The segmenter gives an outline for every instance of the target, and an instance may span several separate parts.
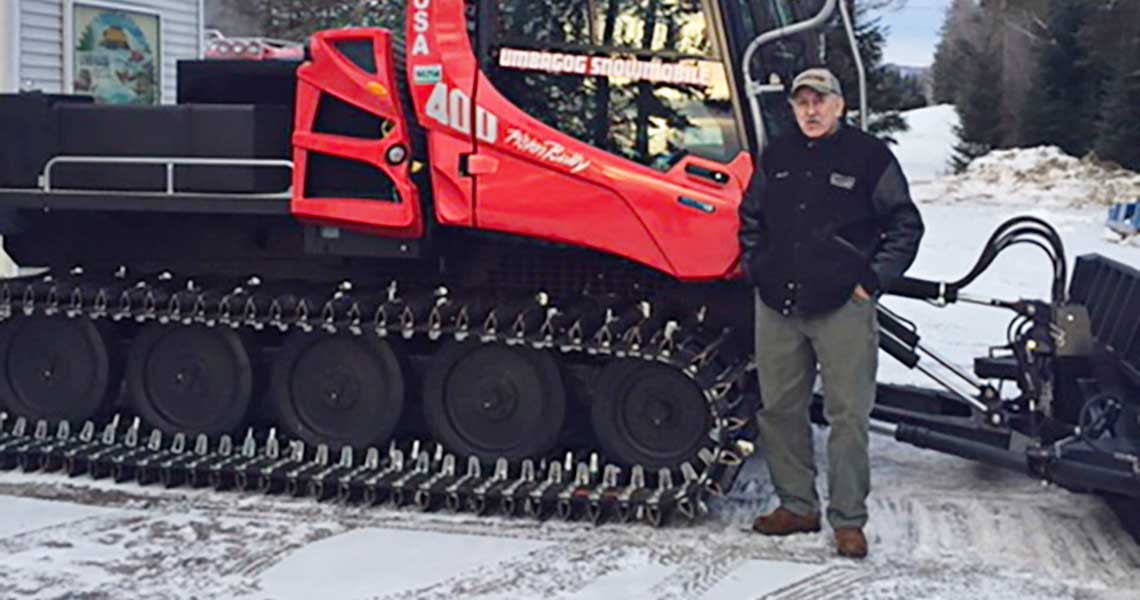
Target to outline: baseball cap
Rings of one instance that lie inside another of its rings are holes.
[[[792,84],[791,95],[794,95],[801,87],[807,87],[816,91],[822,94],[834,94],[842,96],[842,92],[841,85],[837,77],[829,70],[825,68],[812,68],[804,71],[795,78]]]

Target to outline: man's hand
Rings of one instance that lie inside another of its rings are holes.
[[[865,290],[861,284],[857,284],[851,296],[856,300],[860,302],[865,302],[871,300],[872,296]]]

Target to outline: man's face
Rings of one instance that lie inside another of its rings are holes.
[[[831,133],[836,127],[845,109],[844,100],[836,94],[822,94],[810,88],[805,87],[796,92],[791,101],[798,124],[805,136],[812,139],[819,139]]]

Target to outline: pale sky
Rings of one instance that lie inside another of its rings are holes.
[[[906,0],[904,7],[897,9],[887,9],[881,13],[882,23],[890,27],[890,31],[884,51],[884,62],[908,66],[929,66],[933,60],[934,48],[938,41],[938,32],[944,18],[946,7],[950,4],[950,0]]]

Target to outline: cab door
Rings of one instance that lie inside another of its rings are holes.
[[[633,260],[686,280],[713,280],[729,274],[737,258],[737,208],[752,171],[752,161],[743,143],[739,117],[714,11],[700,0],[548,0],[540,3],[487,0],[478,14],[477,36],[481,67],[477,79],[472,117],[475,151],[467,166],[475,184],[475,227],[589,247]]]

